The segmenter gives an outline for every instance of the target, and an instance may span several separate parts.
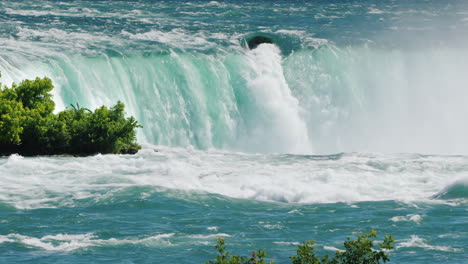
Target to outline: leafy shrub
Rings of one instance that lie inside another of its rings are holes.
[[[215,247],[219,254],[214,260],[206,262],[206,264],[265,264],[266,251],[260,250],[252,253],[252,257],[250,257],[235,255],[230,256],[230,254],[225,248],[225,241],[222,237],[217,239],[217,244]],[[268,263],[272,264],[275,262],[270,262]]]
[[[328,254],[321,258],[315,254],[315,242],[312,240],[307,241],[300,245],[298,245],[296,255],[290,257],[293,264],[378,264],[382,262],[385,263],[391,260],[385,252],[394,248],[393,244],[394,240],[394,236],[385,236],[383,242],[378,244],[379,248],[374,250],[373,239],[377,237],[377,232],[372,230],[370,233],[362,236],[358,235],[356,240],[352,240],[349,238],[344,243],[344,251],[337,251],[331,260]],[[225,239],[219,238],[215,247],[218,250],[219,254],[215,259],[205,263],[208,264],[240,264],[265,263],[266,251],[262,251],[254,252],[252,258],[236,255],[229,256],[230,254],[225,248]]]
[[[22,125],[24,121],[24,110],[21,103],[14,101],[7,100],[0,97],[0,145],[19,144],[21,141],[21,135],[23,131]]]
[[[103,106],[93,111],[83,108],[73,106],[57,114],[53,114],[55,106],[50,93],[54,86],[49,78],[37,78],[33,81],[25,80],[18,85],[14,83],[10,88],[5,86],[0,91],[0,154],[7,154],[18,153],[23,155],[60,154],[86,155],[98,153],[135,153],[141,148],[136,142],[136,128],[141,127],[133,117],[125,118],[124,104],[120,101],[114,106],[110,108]]]
[[[376,250],[373,249],[373,238],[377,238],[377,233],[373,229],[370,233],[363,236],[358,235],[356,240],[352,240],[351,241],[349,237],[344,243],[345,251],[337,251],[335,256],[330,263],[337,264],[359,263],[366,264],[377,264],[381,261],[386,262],[390,261],[389,257],[385,252],[394,248],[393,244],[394,240],[394,236],[385,236],[382,243],[378,244],[379,248]]]

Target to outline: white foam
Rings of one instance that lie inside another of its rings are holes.
[[[319,38],[314,37],[315,33],[310,33],[303,30],[291,30],[282,29],[272,32],[275,34],[281,34],[292,35],[297,37],[300,38],[303,43],[303,45],[308,46],[318,47],[326,44],[330,42],[327,39]],[[264,32],[270,32],[269,30],[265,30]]]
[[[444,234],[437,236],[440,238],[459,238],[461,235],[457,233],[446,233],[448,234]]]
[[[390,219],[391,221],[396,222],[410,222],[410,221],[414,222],[418,224],[422,221],[423,217],[423,215],[413,214],[408,214],[410,215],[402,216],[395,216]]]
[[[14,242],[14,240],[9,238],[10,237],[4,236],[0,236],[0,245],[1,243],[10,242]]]
[[[211,1],[208,3],[208,5],[221,6],[223,5],[219,2],[217,1]]]
[[[45,29],[33,29],[26,26],[17,26],[18,32],[17,34],[20,40],[28,41],[32,39],[39,38],[45,42],[57,43],[58,42],[64,42],[68,43],[67,48],[80,48],[85,50],[89,49],[89,44],[96,44],[104,42],[111,42],[115,45],[117,45],[121,42],[118,39],[110,37],[98,32],[90,33],[86,33],[70,31],[66,31],[61,29],[54,28],[43,30]]]
[[[325,203],[394,200],[409,202],[419,201],[436,202],[430,198],[450,184],[461,172],[456,172],[458,167],[463,168],[467,162],[466,158],[454,157],[425,158],[404,156],[352,154],[344,155],[337,159],[327,159],[305,156],[248,154],[213,151],[203,151],[157,147],[159,153],[147,148],[135,155],[100,155],[83,158],[61,157],[38,157],[32,158],[13,155],[7,158],[0,158],[0,198],[2,203],[12,205],[19,209],[77,206],[92,203],[109,203],[125,189],[137,186],[151,186],[135,194],[139,199],[151,199],[154,193],[170,189],[182,190],[187,192],[165,192],[165,195],[176,195],[182,199],[192,199],[191,193],[208,192],[238,198],[295,203]],[[411,221],[418,223],[424,219],[424,215],[394,216],[391,221]],[[376,162],[387,165],[376,171]],[[293,210],[288,213],[302,213],[297,210]]]
[[[72,17],[76,17],[91,16],[95,17],[99,16],[100,12],[96,9],[92,8],[87,8],[71,7],[71,8],[59,10],[54,10],[50,9],[48,10],[39,10],[27,9],[21,8],[23,9],[17,9],[5,8],[5,13],[9,14],[25,16],[37,16],[35,17],[44,16],[48,16],[53,15],[51,16]],[[47,6],[42,6],[45,7]]]
[[[75,235],[65,234],[47,235],[40,238],[16,234],[12,234],[0,236],[0,243],[10,242],[11,243],[20,243],[30,247],[37,248],[48,251],[63,251],[67,252],[90,247],[129,244],[137,244],[149,247],[160,246],[169,246],[172,244],[167,239],[173,236],[173,233],[167,234],[162,234],[141,238],[135,237],[124,239],[118,239],[114,238],[106,239],[99,239],[92,233],[88,233],[84,234],[77,234]]]
[[[122,35],[134,40],[146,40],[155,41],[169,45],[175,47],[183,49],[186,48],[200,48],[205,49],[211,46],[216,45],[207,40],[208,37],[202,33],[193,34],[185,32],[184,30],[177,28],[167,32],[156,30],[151,30],[147,32],[133,34],[126,31],[122,31]],[[224,35],[217,34],[212,37],[219,37],[226,38],[226,36]]]
[[[268,229],[272,229],[270,230],[275,229],[283,229],[284,227],[284,226],[276,224],[275,225],[269,224],[267,224],[262,226]]]
[[[368,13],[369,14],[382,14],[387,12],[384,11],[376,8],[370,7]]]
[[[459,248],[455,248],[448,246],[437,246],[429,245],[426,241],[425,239],[421,238],[416,235],[412,235],[409,239],[405,240],[404,241],[397,244],[396,248],[412,248],[414,247],[421,248],[429,250],[441,251],[448,252],[463,252],[463,249]]]
[[[215,233],[217,234],[212,234],[204,235],[200,234],[190,235],[188,236],[189,238],[202,239],[221,238],[219,237],[230,237],[231,235],[224,233]]]
[[[280,241],[276,241],[272,243],[275,243],[273,244],[286,245],[300,245],[300,243],[298,242],[294,242]]]
[[[259,116],[264,116],[264,119],[255,120],[245,140],[245,148],[256,152],[259,147],[267,148],[269,152],[292,153],[312,153],[312,146],[308,134],[307,127],[301,116],[301,108],[298,101],[293,95],[285,79],[281,62],[282,61],[280,49],[276,45],[270,44],[262,44],[248,53],[249,57],[248,64],[244,74],[251,93],[257,103],[257,107],[256,111],[260,112]]]
[[[324,250],[331,251],[335,251],[333,252],[340,251],[344,251],[342,250],[341,250],[338,248],[331,246],[324,246]]]
[[[277,30],[276,33],[281,34],[295,35],[300,36],[308,34],[306,31],[302,30],[297,30],[279,29],[281,30]]]
[[[297,209],[295,209],[290,211],[289,210],[288,214],[298,214],[302,215],[304,214]]]
[[[91,234],[73,235],[58,234],[60,235],[48,235],[40,238],[25,236],[18,234],[10,234],[5,236],[1,236],[0,239],[8,239],[8,242],[14,242],[23,244],[31,247],[44,249],[50,251],[71,251],[75,250],[79,248],[87,247],[92,245],[91,240],[95,237]]]

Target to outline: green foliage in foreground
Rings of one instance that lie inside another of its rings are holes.
[[[370,233],[362,236],[358,235],[356,240],[347,239],[344,243],[345,250],[336,252],[332,259],[328,254],[321,258],[315,254],[315,243],[312,239],[298,246],[296,255],[290,257],[293,264],[374,264],[385,263],[390,261],[386,251],[393,249],[394,236],[385,236],[383,242],[379,244],[377,249],[374,249],[374,240],[377,236],[377,232],[372,230]],[[252,253],[252,257],[241,256],[237,255],[232,255],[225,249],[225,242],[223,238],[218,238],[215,248],[220,254],[213,260],[206,262],[206,264],[262,264],[267,263],[265,259],[267,253],[261,250]],[[269,261],[270,264],[275,262]]]
[[[0,82],[0,155],[6,155],[17,153],[24,155],[44,155],[61,154],[86,155],[100,153],[135,153],[141,148],[136,142],[136,128],[140,127],[133,117],[125,118],[124,105],[120,100],[115,106],[109,108],[103,106],[93,111],[83,108],[73,106],[57,114],[53,114],[55,106],[51,92],[53,88],[52,81],[48,78],[37,78],[33,80],[25,80],[18,84],[13,83],[12,87],[3,87]]]

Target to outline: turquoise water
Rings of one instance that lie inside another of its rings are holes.
[[[77,102],[84,107],[92,108],[122,100],[126,104],[128,114],[135,116],[144,125],[137,136],[145,148],[135,156],[99,155],[83,158],[59,157],[23,157],[16,155],[0,158],[0,263],[202,263],[214,257],[215,237],[225,237],[231,251],[246,255],[254,249],[266,249],[277,263],[287,263],[297,243],[313,238],[318,242],[317,251],[333,253],[349,235],[366,233],[371,229],[396,236],[396,250],[391,253],[392,263],[467,263],[468,233],[468,147],[466,116],[468,53],[468,2],[458,1],[147,1],[0,1],[0,68],[3,83],[7,84],[38,76],[48,76],[55,82],[54,99],[59,110]],[[252,51],[247,48],[247,41],[256,36],[269,37],[274,44],[262,44]]]

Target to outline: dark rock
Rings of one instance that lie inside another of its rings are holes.
[[[253,49],[257,48],[260,44],[267,43],[272,44],[274,43],[272,39],[264,36],[255,36],[247,41],[247,42],[249,49]]]

